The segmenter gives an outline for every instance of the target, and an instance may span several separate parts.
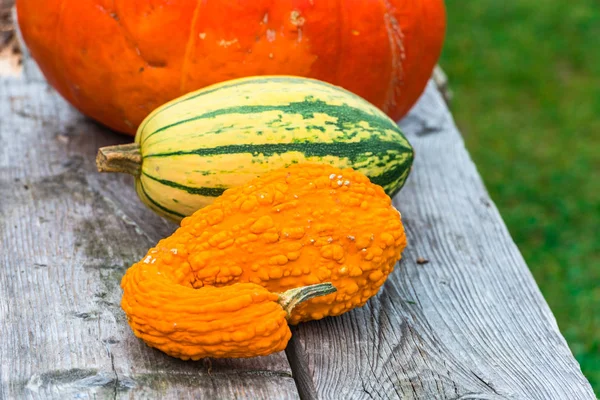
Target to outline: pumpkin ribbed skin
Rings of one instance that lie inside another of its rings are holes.
[[[383,190],[357,171],[313,164],[299,164],[286,168],[272,171],[244,185],[226,191],[210,205],[182,220],[180,228],[170,236],[162,240],[139,262],[129,269],[122,282],[124,293],[122,305],[136,334],[152,345],[179,357],[198,357],[210,351],[211,356],[247,356],[263,354],[283,348],[289,337],[288,326],[282,323],[284,317],[269,294],[330,281],[338,292],[309,300],[295,307],[288,318],[290,324],[337,315],[362,305],[377,292],[399,259],[407,242],[400,216]],[[185,346],[200,346],[201,352],[184,351]]]
[[[305,162],[327,163],[342,168],[353,168],[368,176],[373,182],[383,187],[390,197],[396,194],[404,184],[413,161],[413,149],[394,122],[378,109],[363,99],[343,89],[315,80],[293,77],[251,77],[225,82],[184,96],[159,108],[147,117],[138,130],[135,141],[139,145],[142,159],[140,176],[136,180],[136,188],[139,196],[147,205],[162,215],[177,220],[209,204],[226,189],[245,183],[271,170]]]
[[[311,77],[339,85],[367,99],[396,120],[406,113],[422,92],[441,51],[445,29],[445,13],[443,0],[294,0],[278,1],[268,0],[238,1],[216,0],[16,0],[18,19],[23,38],[47,79],[67,100],[83,113],[118,131],[134,134],[138,125],[156,107],[187,92],[219,82],[244,76],[284,74]]]

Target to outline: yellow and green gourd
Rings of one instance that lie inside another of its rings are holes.
[[[271,170],[305,162],[328,164],[341,168],[352,168],[365,174],[372,182],[381,186],[390,197],[396,194],[404,184],[413,162],[413,149],[396,124],[380,110],[362,98],[339,87],[313,79],[288,76],[259,76],[228,81],[192,92],[155,109],[139,126],[134,143],[100,148],[97,160],[98,170],[108,172],[125,172],[136,176],[136,190],[141,200],[158,214],[177,221],[210,204],[228,188],[241,185]]]

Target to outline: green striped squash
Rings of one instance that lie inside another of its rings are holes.
[[[140,125],[133,144],[100,148],[97,160],[99,171],[126,172],[136,176],[136,190],[143,202],[158,213],[171,219],[178,220],[209,204],[227,188],[242,184],[272,169],[285,167],[295,163],[324,163],[343,168],[350,167],[363,173],[392,196],[401,189],[409,173],[413,159],[413,149],[396,124],[380,110],[362,98],[343,89],[317,80],[290,76],[260,76],[233,80],[204,88],[176,99],[154,110]]]

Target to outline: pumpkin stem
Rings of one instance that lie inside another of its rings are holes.
[[[132,143],[128,144],[109,146],[100,148],[97,154],[96,161],[97,168],[99,172],[115,172],[131,174],[136,177],[140,176],[142,160],[139,143]]]
[[[324,296],[336,292],[337,290],[331,283],[327,282],[308,286],[291,289],[283,293],[279,294],[279,303],[286,312],[288,318],[289,318],[294,307],[303,302],[318,296]]]

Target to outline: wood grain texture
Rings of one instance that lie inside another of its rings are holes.
[[[485,189],[439,92],[431,82],[425,94],[401,125],[415,149],[416,159],[409,182],[393,202],[401,212],[407,230],[408,244],[401,262],[378,295],[361,308],[338,317],[299,325],[286,351],[303,398],[348,399],[595,399],[594,395],[559,331],[554,318]]]
[[[233,398],[264,399],[299,398],[290,367],[283,352],[264,358],[194,362],[183,362],[148,347],[133,336],[120,307],[121,291],[119,284],[124,271],[162,237],[171,233],[177,226],[158,217],[138,201],[130,177],[96,173],[94,161],[98,147],[132,140],[114,134],[83,117],[66,104],[41,78],[30,62],[23,78],[0,78],[0,258],[0,399],[27,398],[39,399],[54,398]]]

